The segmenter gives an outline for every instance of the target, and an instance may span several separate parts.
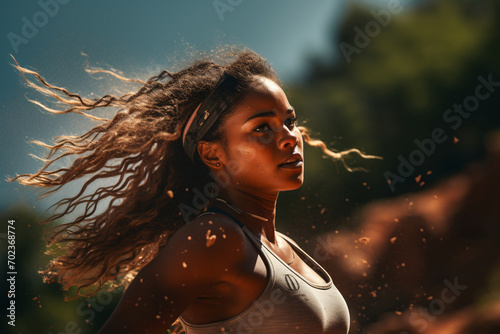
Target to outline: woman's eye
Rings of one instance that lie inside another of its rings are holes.
[[[296,125],[297,119],[295,116],[294,118],[290,118],[286,120],[288,121],[290,126],[292,126],[292,127]]]
[[[257,127],[254,131],[259,132],[264,132],[270,130],[272,130],[271,129],[270,125],[266,123],[267,124],[263,124]],[[295,117],[287,119],[285,123],[288,124],[286,125],[293,128],[296,125],[297,119],[298,118]]]
[[[269,126],[268,124],[263,124],[259,126],[253,131],[259,132],[263,132],[271,128]]]

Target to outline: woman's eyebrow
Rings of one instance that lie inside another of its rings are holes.
[[[276,116],[276,113],[273,111],[264,111],[253,115],[244,122],[244,124],[251,120],[256,118],[267,117],[272,117]],[[287,115],[293,113],[294,111],[293,107],[292,109],[287,109]]]

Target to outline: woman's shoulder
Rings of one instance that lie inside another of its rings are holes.
[[[229,217],[223,214],[210,212],[202,214],[187,223],[174,232],[169,239],[168,243],[161,251],[171,255],[175,254],[180,255],[188,261],[195,263],[210,263],[214,261],[219,261],[228,262],[237,261],[239,257],[244,257],[245,253],[245,249],[246,237],[241,227]]]

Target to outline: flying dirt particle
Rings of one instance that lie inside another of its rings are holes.
[[[141,277],[140,282],[141,283],[143,283],[143,279]]]
[[[188,240],[192,240],[192,237],[190,236],[187,237]]]
[[[436,195],[432,196],[436,199],[438,199],[438,196]]]
[[[394,244],[396,242],[397,238],[398,237],[392,237],[390,240],[391,244]]]
[[[317,227],[314,225],[312,225],[311,228],[314,229]]]
[[[418,183],[422,180],[421,179],[422,175],[420,174],[416,177],[415,178],[415,182]]]
[[[427,175],[431,175],[432,173],[432,171],[430,170],[426,172]]]
[[[426,299],[429,300],[431,300],[435,297],[431,296],[430,296]]]
[[[301,197],[301,200],[305,200],[306,197],[302,196],[304,197]]]
[[[369,244],[369,243],[371,239],[368,237],[362,237],[358,239],[360,243],[364,244],[365,245]]]
[[[421,187],[426,183],[423,181],[421,182],[420,182],[419,186]]]
[[[400,221],[398,220],[400,219],[396,218],[393,220],[397,223]]]
[[[405,267],[407,265],[405,263],[401,263],[401,267]]]
[[[426,238],[422,238],[422,242],[425,243],[426,243]]]
[[[207,223],[210,225],[214,224],[213,223],[211,220]]]
[[[226,239],[226,235],[224,234],[222,234],[222,238],[225,239]]]
[[[174,196],[174,194],[172,190],[168,190],[167,193],[167,195],[171,198],[175,197]]]
[[[412,202],[410,202],[409,205],[409,207],[412,207],[414,203]]]
[[[456,137],[453,138],[453,143],[455,144],[459,142],[459,139]]]
[[[368,264],[368,263],[365,259],[361,259],[361,262],[364,264]]]
[[[182,266],[183,268],[187,268],[187,266],[186,262],[182,262]]]
[[[371,291],[370,293],[374,299],[375,297],[376,299],[377,295],[375,289],[374,291]]]
[[[349,202],[349,198],[346,198],[345,201],[348,202]]]
[[[216,235],[210,235],[211,231],[212,230],[207,230],[206,237],[206,247],[210,247],[215,243],[216,239]]]
[[[326,210],[327,209],[323,208],[322,209],[320,212],[320,214],[323,214]]]
[[[167,300],[168,300],[168,296],[164,296],[164,299]]]
[[[156,315],[156,319],[160,319],[160,315]]]
[[[402,312],[398,311],[395,311],[395,314],[398,315],[402,315]]]

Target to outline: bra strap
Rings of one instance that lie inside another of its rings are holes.
[[[234,220],[239,226],[243,228],[244,226],[239,220],[230,214],[228,213],[224,210],[220,208],[216,207],[211,207],[207,209],[206,212],[214,212],[224,214],[228,216]]]

